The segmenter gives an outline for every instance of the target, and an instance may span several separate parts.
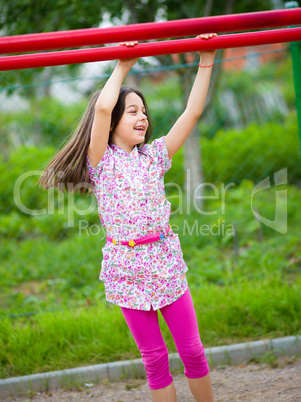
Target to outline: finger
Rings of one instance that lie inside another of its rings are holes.
[[[119,45],[121,45],[130,46],[130,42],[120,42]]]
[[[138,41],[131,41],[129,42],[123,42],[118,44],[122,45],[126,45],[128,47],[132,47],[138,44]]]
[[[211,38],[214,36],[218,36],[217,35],[216,33],[207,33],[209,34],[204,34],[198,35],[198,38],[206,39]]]

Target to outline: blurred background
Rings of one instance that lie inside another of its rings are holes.
[[[204,111],[192,134],[173,159],[171,168],[165,176],[166,197],[171,203],[172,210],[170,222],[174,231],[179,234],[185,260],[189,269],[187,276],[198,317],[201,337],[205,347],[290,335],[300,334],[300,275],[301,265],[300,236],[301,219],[300,208],[301,180],[300,147],[290,44],[275,44],[218,51]],[[95,195],[68,194],[54,190],[44,191],[35,184],[57,149],[75,129],[88,104],[90,94],[104,85],[117,62],[113,61],[2,72],[0,88],[0,286],[0,372],[2,378],[124,359],[141,357],[118,307],[106,301],[103,282],[98,281],[106,233],[100,225]],[[118,1],[102,2],[96,7],[94,1],[62,0],[58,2],[21,0],[4,0],[0,15],[1,35],[11,35],[107,26],[257,11],[284,8],[283,1],[226,1],[202,0],[181,2],[168,0]],[[198,55],[188,54],[141,58],[126,79],[125,84],[138,88],[145,96],[151,112],[154,128],[153,139],[167,134],[184,109],[197,69]],[[177,350],[166,325],[159,313],[160,325],[170,353]]]

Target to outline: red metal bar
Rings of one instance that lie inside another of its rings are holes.
[[[82,63],[110,60],[152,56],[177,53],[190,52],[201,50],[242,47],[275,43],[281,43],[297,41],[301,41],[301,28],[289,28],[266,31],[252,32],[236,34],[222,35],[207,40],[194,38],[168,41],[163,41],[139,44],[134,47],[116,46],[53,52],[0,57],[0,71],[60,65]]]
[[[213,32],[220,33],[261,29],[265,28],[286,27],[290,25],[301,25],[301,8],[295,8],[284,10],[276,10],[260,12],[246,13],[207,17],[169,21],[157,23],[145,23],[99,29],[101,28],[95,28],[76,30],[9,36],[0,38],[0,54],[19,53],[31,51],[48,50],[97,45],[108,43],[114,43],[122,41],[137,40],[141,41],[145,40],[171,38],[196,35],[207,32]]]

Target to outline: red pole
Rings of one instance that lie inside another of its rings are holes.
[[[209,40],[197,39],[186,39],[148,43],[143,43],[139,44],[134,47],[115,46],[64,51],[0,57],[0,71],[50,66],[91,62],[109,60],[132,58],[187,52],[193,52],[199,50],[203,50],[240,47],[277,43],[293,42],[301,40],[301,28],[289,28],[266,31],[252,32],[217,36]]]
[[[301,21],[301,8],[266,11],[260,12],[246,13],[178,20],[155,23],[143,23],[117,27],[105,28],[95,28],[76,30],[9,36],[0,38],[0,54],[19,53],[31,51],[48,50],[97,45],[108,43],[114,43],[122,41],[139,40],[139,41],[155,39],[173,38],[187,36],[195,36],[202,33],[211,32],[221,33],[228,32],[254,30],[266,28],[285,27],[289,25],[300,25]]]

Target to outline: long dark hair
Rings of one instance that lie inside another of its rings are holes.
[[[76,130],[67,137],[60,146],[56,154],[46,167],[40,178],[36,183],[43,187],[43,189],[48,189],[56,187],[63,192],[65,191],[69,192],[91,193],[91,184],[88,169],[86,162],[86,157],[90,140],[95,109],[95,105],[101,91],[96,91],[91,97],[87,108]],[[144,140],[139,146],[142,146],[148,142],[152,134],[152,123],[148,107],[145,99],[141,92],[133,88],[122,85],[117,102],[112,112],[111,119],[111,127],[108,142],[110,143],[111,138],[124,112],[125,106],[125,99],[127,95],[132,92],[136,93],[142,100],[146,110],[146,113],[149,124]]]

